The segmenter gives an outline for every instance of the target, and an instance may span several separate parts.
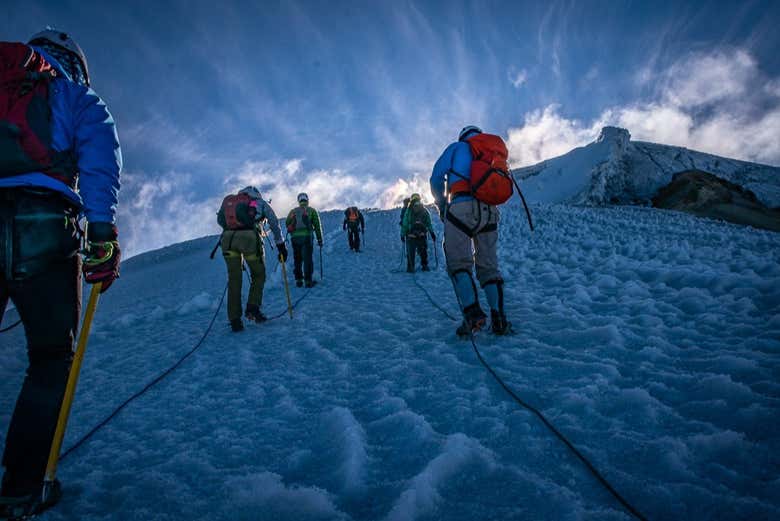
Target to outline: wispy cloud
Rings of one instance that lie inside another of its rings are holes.
[[[528,76],[528,72],[524,69],[519,70],[511,69],[508,74],[510,83],[512,84],[514,88],[518,89],[527,82]]]

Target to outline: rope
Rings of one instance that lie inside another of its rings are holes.
[[[87,441],[99,430],[111,421],[123,409],[130,403],[147,392],[150,389],[169,375],[197,350],[199,349],[210,332],[214,324],[222,306],[228,289],[226,285],[217,309],[214,314],[209,325],[201,338],[193,348],[175,363],[149,383],[142,389],[133,395],[120,405],[109,415],[63,453],[60,457],[60,461],[64,460],[67,456],[76,450]],[[271,321],[280,318],[286,314],[288,310],[285,308],[283,311],[276,315],[269,317],[267,321]],[[293,305],[293,309],[310,294],[311,288],[306,293],[297,300]]]
[[[302,300],[303,301],[311,292],[313,288],[309,288],[304,295],[295,301],[291,307],[294,310]],[[266,322],[278,319],[282,317],[288,313],[288,309],[286,308],[278,314],[272,316],[267,318]]]
[[[208,327],[200,339],[194,347],[169,368],[162,373],[116,408],[112,413],[98,424],[85,435],[64,452],[60,457],[60,461],[63,460],[87,441],[99,430],[108,423],[124,408],[130,403],[145,393],[155,385],[161,381],[175,370],[201,346],[210,332],[215,322],[224,301],[227,291],[227,285],[226,285],[217,309],[214,314]]]
[[[426,296],[432,305],[450,319],[454,321],[458,321],[461,320],[452,315],[442,307],[434,300],[426,289],[421,285],[417,279],[416,272],[413,277],[413,280],[416,286],[420,288]]]
[[[5,328],[1,329],[0,328],[0,333],[4,333],[14,328],[23,322],[22,321],[20,318],[18,321],[11,325]]]
[[[615,489],[594,466],[560,431],[537,409],[520,398],[503,380],[486,361],[481,354],[476,343],[473,331],[469,336],[474,351],[479,361],[507,393],[512,398],[521,406],[536,415],[549,430],[571,450],[574,454],[599,481],[618,501],[626,510],[637,518],[643,521],[648,520],[643,515],[618,493]],[[425,293],[429,300],[435,307],[449,318],[453,320],[458,320],[438,305],[423,286],[419,284],[415,277],[414,282]]]

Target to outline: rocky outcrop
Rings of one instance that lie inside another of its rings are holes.
[[[760,202],[754,193],[738,185],[701,170],[687,170],[674,175],[671,183],[660,189],[652,201],[653,207],[682,211],[702,217],[712,218],[774,231],[780,231],[780,210],[769,208]]]

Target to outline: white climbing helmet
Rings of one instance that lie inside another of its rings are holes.
[[[261,199],[261,194],[259,190],[255,187],[253,186],[248,186],[239,191],[239,193],[248,195],[253,199]]]
[[[86,57],[80,46],[72,39],[68,33],[58,30],[48,25],[44,30],[37,33],[30,37],[28,44],[41,47],[52,55],[65,69],[74,81],[88,86],[90,84],[88,68]]]
[[[482,129],[476,126],[470,125],[465,127],[461,130],[459,134],[458,139],[460,141],[464,140],[469,134],[473,132],[476,133],[482,133]]]

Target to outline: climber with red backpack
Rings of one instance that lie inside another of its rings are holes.
[[[63,422],[58,422],[74,357],[74,341],[79,327],[82,299],[82,278],[105,292],[119,275],[120,250],[115,223],[122,159],[114,121],[104,102],[91,87],[85,52],[67,33],[48,28],[32,36],[28,43],[0,42],[0,321],[8,300],[13,302],[24,326],[28,363],[20,393],[9,422],[2,462],[4,470],[0,492],[0,517],[28,518],[54,505],[61,498],[60,482],[53,476],[58,455],[55,431],[62,432]],[[88,224],[85,238],[78,223],[83,216]],[[4,355],[11,356],[10,345],[3,345]]]
[[[482,328],[488,319],[480,305],[472,272],[476,269],[476,277],[485,294],[491,313],[491,329],[494,334],[503,335],[511,332],[511,326],[505,315],[503,281],[498,264],[497,249],[499,214],[498,206],[508,200],[513,195],[513,184],[507,163],[508,153],[506,146],[499,136],[484,133],[477,126],[467,126],[461,130],[457,141],[446,148],[435,164],[430,181],[433,196],[444,224],[444,248],[448,271],[463,313],[463,321],[456,331],[459,336],[466,336]]]
[[[365,229],[365,223],[363,215],[355,205],[345,210],[345,218],[343,222],[343,230],[348,232],[348,242],[351,251],[359,252],[361,243],[360,240],[360,233],[364,233]]]
[[[250,287],[244,314],[248,320],[259,323],[268,320],[261,310],[263,292],[266,276],[264,247],[262,238],[263,224],[267,222],[275,239],[280,262],[286,262],[287,251],[278,219],[272,208],[262,197],[258,189],[249,185],[237,193],[225,197],[217,214],[217,220],[223,231],[220,242],[228,274],[227,312],[232,332],[238,332],[243,330],[241,299],[242,295],[242,272],[243,262],[248,267],[250,275]]]

